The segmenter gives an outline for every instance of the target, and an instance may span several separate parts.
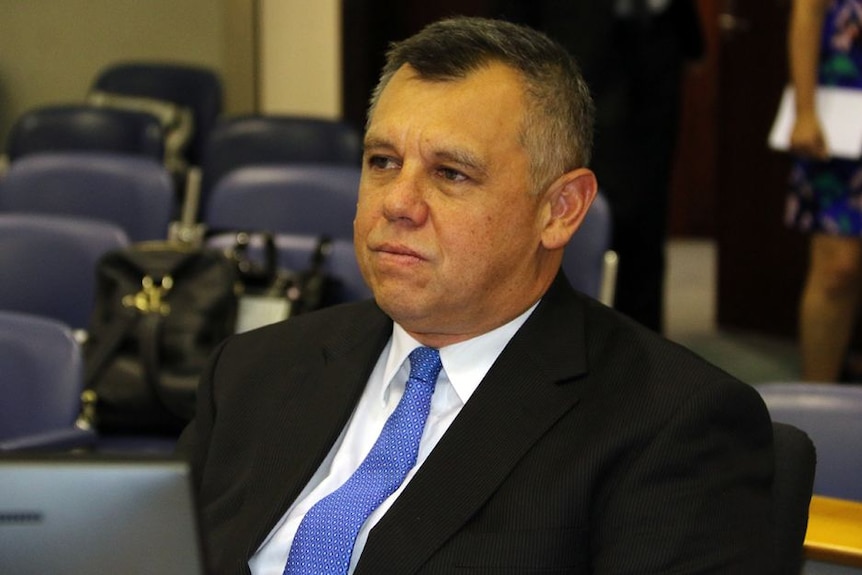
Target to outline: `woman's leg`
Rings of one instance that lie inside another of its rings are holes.
[[[862,286],[862,238],[845,237],[816,234],[811,237],[810,260],[800,308],[800,332],[802,379],[808,381],[837,382],[854,327],[860,290]]]

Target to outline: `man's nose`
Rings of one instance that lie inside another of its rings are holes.
[[[383,206],[385,216],[392,221],[408,221],[416,225],[421,225],[427,217],[428,209],[425,190],[427,186],[418,170],[402,169],[396,178],[391,181],[385,191]]]

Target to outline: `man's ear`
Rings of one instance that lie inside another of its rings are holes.
[[[564,247],[580,225],[596,195],[598,187],[595,175],[591,170],[584,168],[579,168],[566,173],[561,176],[550,185],[545,195],[545,209],[546,219],[541,238],[543,247],[550,250]]]

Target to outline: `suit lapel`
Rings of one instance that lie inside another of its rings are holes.
[[[323,345],[320,361],[316,364],[305,357],[296,364],[315,366],[287,374],[285,381],[298,382],[299,388],[282,385],[274,386],[273,404],[280,406],[278,417],[273,417],[266,436],[282,439],[262,442],[255,446],[259,453],[255,459],[260,462],[258,472],[248,474],[252,479],[247,487],[248,499],[244,511],[255,523],[249,534],[249,555],[255,551],[303,489],[328,453],[350,416],[380,353],[391,333],[391,321],[375,307],[376,313],[352,324],[345,330],[335,330]],[[302,432],[302,437],[288,433],[287,429]]]
[[[563,278],[559,277],[538,308],[510,342],[459,415],[394,505],[371,532],[356,573],[413,573],[454,533],[459,530],[493,493],[515,465],[556,421],[576,405],[580,387],[572,383],[587,370],[582,307]],[[441,505],[441,494],[445,494],[445,504]]]

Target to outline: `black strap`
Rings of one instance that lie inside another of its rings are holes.
[[[127,337],[135,330],[136,333],[144,380],[156,401],[172,414],[179,416],[179,410],[172,406],[173,402],[166,396],[161,385],[160,372],[159,345],[164,318],[160,313],[142,313],[136,309],[119,304],[115,313],[118,320],[113,322],[109,329],[89,352],[85,370],[85,389],[92,389],[100,372],[105,368],[116,351]]]
[[[85,389],[91,389],[96,378],[125,339],[134,328],[140,316],[136,311],[119,303],[116,310],[116,315],[119,319],[113,322],[108,331],[103,334],[97,342],[88,349],[84,375]]]
[[[274,235],[268,231],[258,232],[237,231],[235,237],[233,252],[233,256],[236,260],[242,280],[245,284],[260,288],[268,287],[276,283],[278,272],[277,249]],[[256,265],[246,256],[254,237],[259,237],[263,244],[263,264]]]
[[[300,292],[297,300],[292,301],[291,315],[319,309],[323,305],[326,294],[328,278],[323,268],[333,249],[333,243],[330,237],[322,235],[319,239],[315,249],[310,259],[310,267],[300,275]]]
[[[143,315],[139,323],[138,336],[138,343],[139,353],[143,370],[143,377],[154,397],[167,411],[180,417],[180,414],[169,397],[165,394],[161,381],[160,360],[159,353],[162,330],[164,323],[164,316],[159,313],[149,313]]]

